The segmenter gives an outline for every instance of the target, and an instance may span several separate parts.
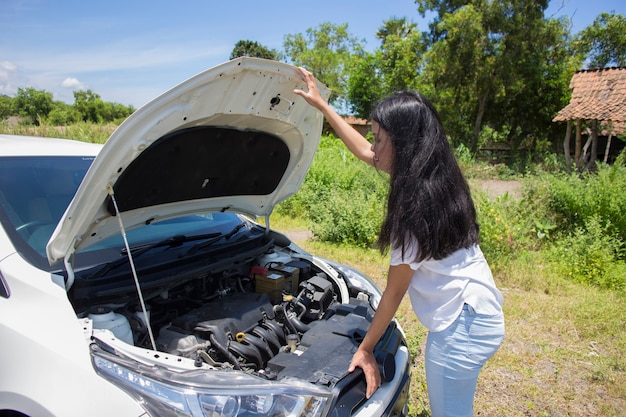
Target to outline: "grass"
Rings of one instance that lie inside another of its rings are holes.
[[[0,123],[0,133],[5,134],[31,136],[36,136],[60,138],[77,140],[94,143],[104,143],[113,132],[117,126],[111,123],[107,124],[78,123],[67,126],[56,126],[44,125],[38,126],[24,125],[8,126],[7,123]]]
[[[504,296],[507,334],[501,348],[484,369],[479,379],[475,403],[475,416],[622,416],[626,414],[626,295],[622,292],[600,289],[568,280],[546,266],[541,254],[533,252],[494,267],[494,277]],[[423,365],[426,331],[414,315],[407,295],[401,304],[397,316],[407,334],[409,347],[413,355],[410,416],[430,416]],[[309,239],[297,242],[303,248],[321,256],[339,260],[366,273],[383,289],[385,285],[388,260],[374,250],[341,245],[333,245]],[[272,215],[272,227],[287,233],[305,226],[305,222],[289,217]]]

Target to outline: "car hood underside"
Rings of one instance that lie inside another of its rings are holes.
[[[268,216],[276,204],[294,194],[302,183],[318,145],[324,116],[292,91],[307,88],[296,68],[284,63],[254,58],[239,58],[207,70],[173,88],[138,110],[120,125],[108,140],[87,173],[74,198],[57,227],[47,247],[48,260],[53,264],[79,250],[120,232],[121,223],[128,229],[159,220],[208,211],[231,211],[254,216]],[[329,90],[320,83],[319,88],[325,98],[329,97]]]

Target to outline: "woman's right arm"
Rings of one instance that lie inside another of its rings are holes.
[[[321,96],[317,88],[315,79],[312,73],[303,68],[299,68],[303,78],[307,85],[308,91],[298,90],[294,90],[294,93],[302,97],[311,105],[321,111],[324,116],[330,125],[349,150],[359,159],[373,166],[374,164],[374,154],[371,148],[371,143],[347,123]]]

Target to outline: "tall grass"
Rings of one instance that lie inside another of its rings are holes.
[[[20,124],[13,126],[9,126],[5,121],[0,124],[0,133],[16,135],[50,137],[76,140],[93,143],[104,143],[115,129],[117,125],[111,123],[107,124],[97,124],[84,122],[72,124],[67,126],[55,126],[44,123],[38,126]]]

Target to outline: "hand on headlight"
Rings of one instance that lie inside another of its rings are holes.
[[[376,391],[381,384],[381,375],[375,358],[372,352],[362,349],[358,349],[356,353],[354,354],[348,370],[352,372],[358,367],[362,368],[366,381],[366,398],[370,398],[372,394]]]

